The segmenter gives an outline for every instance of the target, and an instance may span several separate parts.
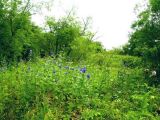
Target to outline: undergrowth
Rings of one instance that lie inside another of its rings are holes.
[[[144,78],[143,68],[139,66],[141,62],[139,58],[132,57],[128,56],[123,56],[117,55],[107,56],[99,55],[99,57],[92,56],[91,59],[77,63],[73,62],[68,62],[60,58],[51,58],[39,59],[35,62],[30,62],[26,63],[22,62],[17,65],[18,66],[13,66],[7,69],[1,69],[0,74],[0,120],[48,120],[71,119],[75,120],[79,119],[108,120],[156,120],[160,119],[160,89],[153,87],[148,86]]]

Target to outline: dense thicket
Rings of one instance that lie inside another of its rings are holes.
[[[160,76],[159,78],[160,72],[160,1],[158,0],[149,0],[147,9],[146,9],[139,14],[138,16],[138,20],[134,22],[134,23],[132,26],[133,31],[130,36],[129,42],[124,48],[125,53],[129,54],[130,55],[134,55],[143,57],[144,61],[145,67],[149,68],[155,71],[156,71],[158,79],[157,83],[158,82],[160,82]]]
[[[82,58],[84,58],[90,54],[86,51],[95,52],[99,52],[103,50],[101,44],[92,42],[91,35],[93,34],[88,34],[87,25],[86,23],[84,27],[83,26],[75,17],[74,17],[70,15],[66,17],[56,20],[52,18],[48,18],[46,22],[46,28],[42,28],[42,29],[35,25],[31,22],[31,15],[32,17],[31,10],[34,8],[31,4],[30,0],[24,0],[26,1],[18,0],[4,0],[0,1],[0,34],[0,61],[7,61],[7,63],[9,63],[15,61],[25,60],[27,61],[38,56],[45,57],[43,56],[53,55],[57,56],[58,54],[62,54],[68,56],[69,56],[69,58],[78,60]],[[45,32],[44,29],[48,29]]]

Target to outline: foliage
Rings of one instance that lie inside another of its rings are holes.
[[[71,54],[70,52],[69,57],[72,61],[76,61],[85,60],[89,58],[94,54],[98,53],[102,53],[104,50],[101,44],[102,43],[97,42],[93,42],[87,38],[87,39],[83,37],[80,37],[78,38],[74,41],[71,43]]]
[[[123,66],[123,61],[127,60],[125,56],[116,56],[112,55],[112,59],[109,61],[106,60],[111,56],[104,55],[103,59],[110,63],[108,67],[108,64],[100,65],[96,65],[89,62],[80,62],[79,64],[72,62],[67,62],[61,58],[54,58],[40,59],[34,63],[33,62],[23,63],[19,63],[18,66],[12,67],[7,70],[1,70],[0,76],[1,80],[0,81],[1,85],[0,90],[0,119],[24,120],[32,119],[37,120],[42,119],[46,120],[51,119],[107,119],[111,120],[120,119],[159,119],[159,110],[160,102],[160,97],[159,90],[156,88],[149,87],[143,79],[143,75],[142,68],[137,67],[135,68]],[[113,61],[119,61],[119,66],[115,67]],[[138,59],[133,57],[128,57],[131,59]]]
[[[66,52],[66,53],[68,56],[71,50],[71,45],[72,41],[73,41],[80,36],[80,27],[75,19],[71,17],[66,17],[68,18],[63,18],[57,21],[56,21],[53,19],[49,18],[47,22],[47,24],[49,28],[50,29],[49,34],[50,37],[48,37],[50,41],[51,42],[48,42],[49,44],[48,49],[49,47],[51,51],[52,50],[55,54],[56,55],[60,53],[62,51]]]
[[[7,61],[14,60],[18,59],[20,57],[23,50],[23,43],[28,43],[30,39],[29,40],[31,29],[30,15],[26,8],[27,6],[24,7],[22,1],[18,0],[13,1],[7,0],[5,1],[1,1],[0,3],[2,7],[0,7],[0,25],[1,29],[0,36],[0,46],[1,44],[0,50],[0,54],[1,58],[5,57]]]
[[[69,15],[58,20],[49,17],[46,21],[46,27],[41,28],[32,23],[31,18],[33,7],[31,4],[30,0],[1,0],[0,3],[0,83],[0,120],[48,120],[71,119],[112,120],[139,120],[160,120],[160,100],[159,83],[156,87],[148,85],[158,83],[157,81],[160,77],[155,74],[160,75],[159,62],[160,58],[159,51],[160,45],[157,41],[160,39],[159,34],[160,29],[159,24],[159,0],[150,0],[149,7],[138,16],[139,18],[132,26],[134,32],[131,34],[129,43],[123,49],[114,49],[106,52],[100,42],[93,41],[96,33],[90,32],[89,25],[90,17],[85,21],[81,22],[73,15]],[[154,71],[148,69],[144,70],[145,67],[148,68],[154,68]],[[136,55],[139,57],[128,56],[130,55]],[[143,66],[142,62],[145,62],[146,66]],[[129,55],[121,55],[125,53]]]
[[[142,57],[144,61],[144,65],[146,68],[150,68],[151,70],[155,70],[157,73],[157,78],[160,84],[160,65],[159,67],[160,61],[160,43],[159,45],[160,39],[160,10],[159,8],[160,4],[159,0],[149,0],[148,8],[140,13],[138,17],[138,19],[132,26],[133,32],[131,33],[129,43],[126,45],[125,45],[123,49],[125,53],[131,55],[140,56]]]
[[[73,59],[74,59],[78,60],[86,58],[82,56],[88,56],[86,55],[88,54],[84,55],[84,54],[90,51],[95,52],[99,51],[103,49],[100,43],[92,41],[93,36],[92,32],[89,31],[87,26],[89,21],[83,26],[81,22],[74,16],[68,15],[70,16],[63,17],[57,20],[53,18],[49,17],[46,21],[46,27],[42,28],[39,27],[32,23],[31,18],[32,9],[34,9],[34,6],[32,6],[30,0],[24,0],[26,1],[18,0],[13,1],[7,0],[9,1],[1,1],[0,4],[2,6],[0,9],[0,28],[1,26],[0,35],[0,61],[4,61],[2,60],[5,59],[7,63],[15,62],[19,62],[21,59],[26,61],[30,61],[30,60],[39,56],[43,57],[48,56],[58,56],[59,54],[63,54],[66,56],[70,56],[72,60]],[[78,47],[80,48],[75,48],[75,44],[76,46],[80,43],[82,45]],[[80,50],[80,56],[75,56],[77,55]],[[90,47],[86,47],[86,44],[89,44]],[[92,47],[94,48],[92,51]]]

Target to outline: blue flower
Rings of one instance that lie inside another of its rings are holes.
[[[85,73],[86,71],[86,67],[82,68],[80,70],[81,73]]]
[[[68,69],[69,69],[69,66],[66,66],[63,68]]]
[[[87,74],[87,79],[90,79],[90,74]]]

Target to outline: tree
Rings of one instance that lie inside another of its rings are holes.
[[[31,12],[32,6],[30,2],[30,0],[2,0],[4,1],[0,1],[0,29],[1,27],[0,32],[0,57],[1,59],[5,58],[8,62],[13,61],[18,61],[22,58],[26,60],[28,60],[30,50],[34,50],[33,54],[37,54],[39,53],[38,51],[39,49],[37,45],[42,32],[42,31],[31,22]]]
[[[1,56],[5,57],[9,60],[13,60],[20,56],[20,52],[22,51],[22,44],[24,41],[24,39],[22,38],[26,37],[26,33],[27,34],[25,30],[28,29],[28,24],[30,24],[29,18],[29,14],[27,10],[26,12],[22,6],[22,1],[20,0],[4,0],[6,1],[1,1],[0,16],[1,14],[0,21],[0,27],[2,28],[0,34],[0,46],[1,44],[0,51]]]
[[[125,53],[132,55],[140,56],[143,57],[145,63],[149,65],[147,66],[157,71],[157,74],[159,80],[160,78],[160,56],[160,17],[160,1],[158,0],[149,0],[148,4],[148,8],[140,13],[138,16],[138,20],[134,22],[134,23],[132,26],[133,31],[130,36],[129,41],[129,42],[124,48]],[[160,80],[159,81],[160,83]]]
[[[68,55],[71,51],[71,45],[72,41],[73,41],[79,37],[80,35],[80,28],[79,24],[75,19],[71,17],[66,17],[68,18],[64,18],[57,20],[59,21],[56,21],[53,19],[52,18],[48,19],[47,24],[49,28],[48,38],[49,36],[48,43],[50,47],[50,50],[53,50],[56,55],[63,51],[64,52]]]

